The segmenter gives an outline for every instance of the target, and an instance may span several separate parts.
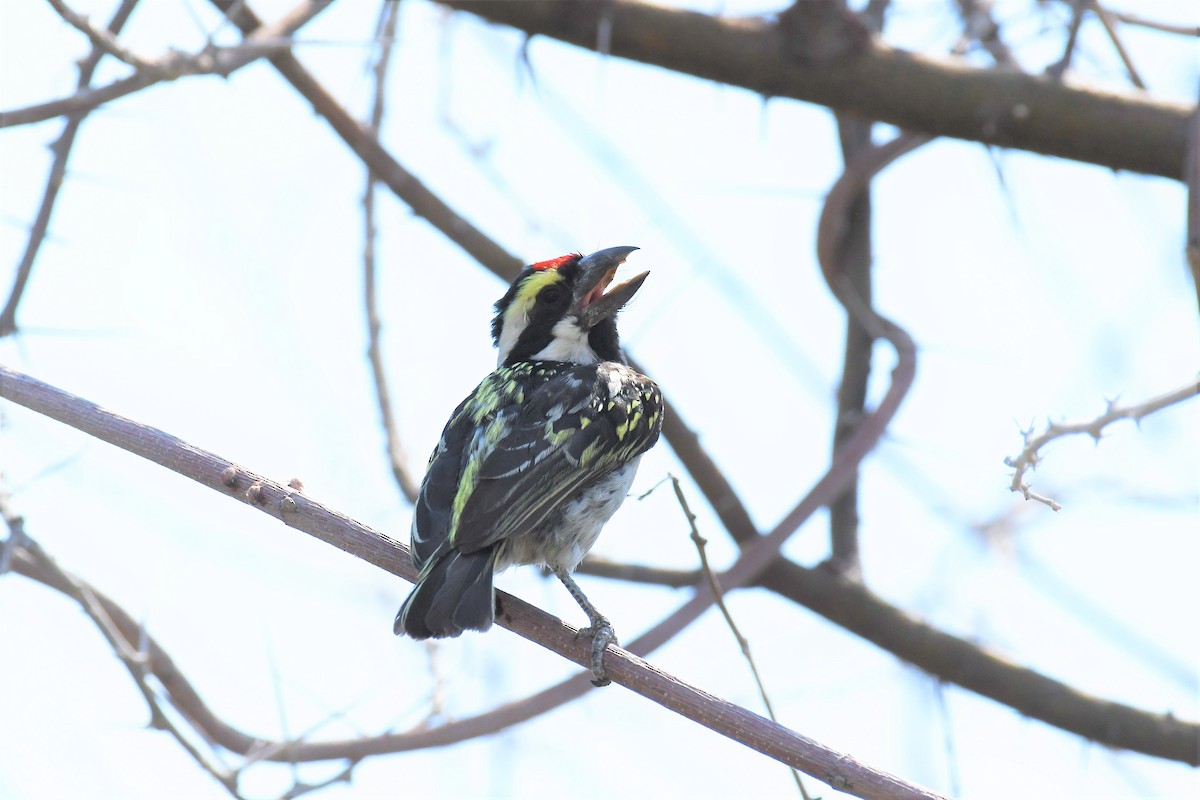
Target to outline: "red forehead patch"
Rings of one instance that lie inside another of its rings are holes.
[[[557,269],[567,263],[582,257],[580,253],[571,253],[552,259],[532,264],[530,268],[534,270]]]

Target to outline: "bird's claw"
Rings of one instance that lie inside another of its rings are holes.
[[[603,616],[587,628],[579,629],[574,638],[592,637],[591,668],[593,675],[592,684],[598,687],[608,686],[612,682],[607,676],[603,661],[605,651],[610,643],[619,647],[619,643],[613,627]]]

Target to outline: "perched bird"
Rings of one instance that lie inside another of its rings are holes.
[[[411,550],[419,581],[395,618],[394,632],[417,639],[454,637],[466,630],[487,630],[495,620],[493,573],[515,564],[543,564],[561,580],[591,622],[579,635],[591,635],[593,684],[607,685],[602,656],[608,644],[617,642],[611,623],[588,600],[570,576],[627,495],[642,454],[657,442],[663,419],[663,400],[657,384],[624,363],[614,317],[643,284],[648,271],[608,290],[618,267],[636,247],[613,247],[584,256],[573,254],[526,266],[496,305],[491,335],[499,351],[498,365],[454,411],[431,457],[413,515]]]

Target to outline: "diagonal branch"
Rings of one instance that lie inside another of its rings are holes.
[[[506,280],[511,280],[522,269],[523,263],[485,235],[432,192],[414,175],[394,159],[359,121],[337,102],[334,98],[296,58],[290,51],[284,50],[273,55],[268,60],[279,72],[329,123],[355,154],[365,162],[378,178],[417,214],[431,224],[478,262]],[[242,0],[210,0],[243,32],[249,33],[261,26],[259,19]]]
[[[1121,94],[1013,71],[972,67],[959,60],[933,58],[894,49],[871,38],[830,63],[799,63],[787,54],[786,37],[774,22],[763,18],[729,19],[632,0],[580,0],[568,4],[547,0],[437,0],[447,6],[491,21],[595,51],[598,31],[605,31],[606,53],[742,88],[770,97],[786,97],[814,103],[932,135],[959,138],[1180,180],[1183,170],[1188,107],[1131,93]]]
[[[668,472],[667,478],[672,484],[673,491],[690,528],[690,538],[696,547],[700,561],[700,571],[706,581],[716,600],[716,604],[732,634],[737,642],[740,650],[749,667],[764,707],[772,720],[778,722],[778,718],[768,694],[760,672],[751,652],[750,644],[737,625],[724,599],[724,591],[720,585],[719,579],[712,569],[707,554],[707,540],[701,535],[697,526],[697,518],[688,504],[678,477]],[[803,800],[810,800],[810,796],[798,772],[794,768],[791,772]],[[645,494],[638,498],[643,499]]]
[[[1033,492],[1025,478],[1026,472],[1037,467],[1041,459],[1040,449],[1055,439],[1068,435],[1087,434],[1099,443],[1107,426],[1122,419],[1130,419],[1138,422],[1145,417],[1167,407],[1200,395],[1200,380],[1195,380],[1179,388],[1138,404],[1120,407],[1113,401],[1109,401],[1106,412],[1093,420],[1077,423],[1067,423],[1049,422],[1042,433],[1035,436],[1032,427],[1023,432],[1024,447],[1016,457],[1005,457],[1004,463],[1015,470],[1009,490],[1022,493],[1027,500],[1032,499],[1043,503],[1058,512],[1062,506],[1051,499]]]
[[[402,446],[394,415],[380,337],[382,323],[379,314],[377,292],[376,248],[377,229],[375,200],[378,178],[368,163],[366,183],[362,204],[364,213],[364,301],[368,332],[367,356],[371,367],[386,445],[386,451],[392,474],[403,497],[411,504],[418,499],[419,485],[408,466],[408,458]],[[383,0],[376,32],[378,51],[372,70],[375,80],[375,91],[369,123],[370,134],[377,144],[384,116],[386,82],[399,12],[397,2]]]
[[[13,334],[17,331],[16,314],[41,246],[47,234],[56,199],[66,176],[68,159],[80,126],[87,114],[86,110],[69,115],[59,137],[51,147],[54,157],[40,206],[31,229],[25,250],[17,267],[14,284],[0,316],[0,337]],[[87,90],[96,69],[105,51],[95,46],[91,53],[79,63],[78,90]],[[110,21],[107,29],[113,36],[121,30],[139,0],[123,0]]]
[[[1200,102],[1192,112],[1189,124],[1185,177],[1185,184],[1187,189],[1185,257],[1189,265],[1197,298],[1200,307]]]
[[[1127,25],[1142,27],[1167,33],[1191,37],[1200,37],[1200,25],[1189,25],[1166,23],[1142,17],[1132,13],[1116,11],[1110,11],[1114,18]]]
[[[300,4],[277,22],[259,28],[239,44],[228,47],[207,46],[195,55],[174,52],[156,62],[152,70],[138,70],[132,75],[96,89],[84,89],[69,97],[24,108],[0,113],[0,128],[39,122],[66,114],[86,112],[111,101],[164,81],[188,75],[216,74],[225,77],[258,59],[286,50],[292,45],[291,35],[330,5],[331,0],[303,0]]]
[[[833,447],[835,452],[853,432],[865,412],[868,383],[870,376],[874,336],[855,314],[847,312],[842,376],[837,391],[837,414],[834,429]],[[836,249],[834,268],[845,287],[866,309],[872,305],[872,248],[871,231],[872,209],[870,190],[868,183],[838,212],[844,215],[844,234]],[[860,574],[858,495],[858,476],[856,471],[853,482],[829,505],[831,546],[830,565],[852,577]],[[872,122],[849,114],[836,114],[836,119],[843,160],[848,164],[856,159],[863,150],[871,147]]]
[[[524,264],[443,201],[402,165],[364,129],[289,51],[268,59],[280,73],[329,123],[344,141],[388,188],[417,215],[423,218],[480,264],[504,281],[511,281]],[[675,405],[668,402],[664,422],[663,435],[728,531],[739,542],[752,541],[759,533],[747,510],[730,483],[701,445],[698,435],[686,423]],[[239,0],[210,0],[244,31],[254,30],[260,23],[251,10]],[[648,371],[630,359],[631,365],[643,373]]]
[[[1025,716],[1101,744],[1200,766],[1200,725],[1183,720],[1169,713],[1157,714],[1086,694],[1070,686],[992,652],[979,643],[951,635],[898,609],[860,583],[822,567],[809,568],[783,557],[752,583],[806,608],[944,682],[951,683],[1013,709]],[[579,571],[603,577],[678,588],[695,583],[697,572],[584,560]]]
[[[94,51],[109,55],[139,70],[152,73],[160,68],[160,64],[141,57],[121,45],[116,38],[120,28],[110,24],[108,28],[99,28],[92,24],[89,18],[72,10],[63,0],[46,0],[49,4],[62,19],[87,36],[93,45]]]
[[[1112,13],[1103,7],[1098,0],[1089,0],[1092,9],[1100,21],[1126,69],[1131,82],[1138,88],[1145,90],[1146,86],[1135,66],[1130,55],[1124,45],[1116,26],[1116,21]]]
[[[249,472],[232,463],[156,429],[119,416],[85,400],[0,365],[0,396],[177,472],[215,491],[253,506],[288,525],[407,580],[414,581],[417,572],[404,545],[289,488]],[[663,706],[770,757],[820,779],[837,789],[865,798],[935,798],[932,792],[861,764],[849,757],[736,705],[698,690],[620,648],[610,648],[605,661],[610,678]],[[590,642],[578,640],[577,630],[514,596],[497,591],[497,623],[584,667],[590,664]],[[751,546],[740,561],[763,548]],[[769,536],[762,541],[776,544]],[[775,556],[770,553],[763,567]]]
[[[858,584],[825,570],[806,568],[783,559],[770,564],[757,580],[759,584],[808,608],[936,676],[1010,706],[1030,716],[1100,743],[1200,766],[1200,726],[1168,715],[1155,715],[1117,703],[1089,697],[1068,686],[981,650],[977,645],[941,632],[888,604]],[[167,435],[112,414],[81,400],[0,366],[0,395],[159,463],[234,498],[252,503],[285,522],[396,574],[414,576],[403,545],[356,522]],[[534,696],[478,717],[450,723],[428,731],[373,738],[367,741],[303,743],[288,748],[287,762],[350,758],[446,744],[497,731],[537,715],[591,690],[587,678],[581,674]],[[521,636],[554,638],[551,649],[585,665],[591,656],[572,639],[572,629],[503,593],[503,625],[514,629],[527,622]],[[215,741],[234,752],[249,753],[258,741],[212,717],[199,726]],[[623,682],[631,673],[627,652],[613,649],[605,660],[614,679]],[[189,689],[173,665],[157,672],[174,697]],[[697,574],[664,572],[671,586]],[[655,643],[638,642],[629,649],[645,650]],[[635,570],[644,579],[659,571]]]
[[[183,711],[169,691],[169,684],[163,678],[173,673],[162,668],[169,660],[157,645],[127,613],[109,598],[93,589],[90,585],[63,570],[33,541],[27,539],[16,551],[14,565],[17,573],[57,590],[75,600],[97,627],[130,675],[146,703],[151,716],[150,727],[168,732],[185,751],[235,798],[242,798],[237,787],[237,773],[226,770],[200,749],[165,709],[163,700],[147,680],[147,676],[154,675],[168,688],[168,702],[178,710]],[[5,513],[6,523],[10,517]]]

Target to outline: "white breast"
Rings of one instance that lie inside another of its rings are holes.
[[[573,571],[595,543],[602,529],[628,496],[640,460],[638,456],[608,475],[578,497],[564,505],[561,512],[547,527],[531,537],[517,537],[509,541],[504,554],[504,562],[498,569],[514,564],[544,564]]]

